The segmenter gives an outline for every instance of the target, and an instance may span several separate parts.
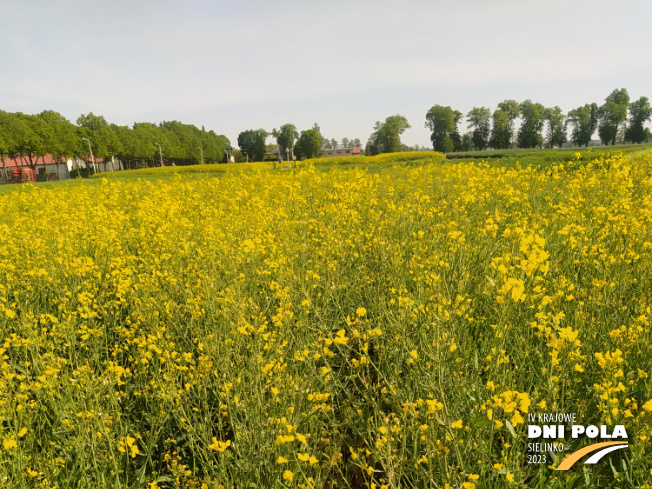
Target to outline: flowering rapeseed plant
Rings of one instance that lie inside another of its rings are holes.
[[[380,173],[341,169],[322,173],[309,166],[290,172],[228,172],[218,178],[177,174],[161,181],[109,179],[45,188],[27,184],[0,195],[0,474],[4,487],[242,487],[263,483],[271,487],[503,487],[544,478],[548,486],[577,487],[585,484],[585,472],[554,473],[548,465],[524,465],[527,415],[534,410],[573,410],[584,423],[625,424],[631,437],[626,463],[593,465],[588,481],[593,485],[649,486],[652,407],[649,346],[652,299],[652,157],[629,158],[616,154],[582,165],[576,161],[546,170],[497,168],[484,163],[434,164],[387,169]]]

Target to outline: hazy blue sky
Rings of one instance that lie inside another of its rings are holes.
[[[0,5],[0,109],[33,113],[52,108],[73,121],[82,113],[95,112],[120,125],[143,121],[178,120],[224,133],[235,146],[239,131],[255,128],[271,129],[292,121],[301,131],[317,121],[326,137],[367,139],[375,122],[395,113],[405,115],[412,126],[401,139],[408,144],[430,145],[428,130],[424,128],[425,114],[433,104],[448,105],[465,113],[474,106],[494,107],[505,98],[531,99],[547,106],[558,105],[565,111],[588,102],[600,102],[615,88],[627,88],[632,99],[652,95],[652,3],[648,0],[493,0],[405,1],[370,0],[182,1],[161,0],[1,0]]]

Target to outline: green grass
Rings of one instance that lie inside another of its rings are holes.
[[[586,162],[594,160],[608,154],[619,152],[629,155],[644,152],[650,149],[652,145],[618,145],[614,146],[605,146],[590,148],[538,149],[514,149],[448,153],[445,158],[450,161],[461,162],[476,161],[486,161],[493,165],[504,166],[508,168],[514,168],[518,166],[548,167],[556,164],[578,159],[577,152],[581,155],[580,160]]]

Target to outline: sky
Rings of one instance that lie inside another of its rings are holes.
[[[262,128],[268,131],[293,122],[300,131],[318,124],[326,138],[359,138],[366,143],[375,123],[395,114],[405,115],[412,127],[402,135],[403,143],[430,147],[429,131],[424,127],[426,111],[435,104],[449,106],[466,114],[473,106],[494,108],[502,99],[531,100],[550,106],[558,105],[565,111],[591,102],[601,103],[614,88],[626,88],[632,100],[652,95],[652,3],[648,0],[447,0],[325,0],[241,0],[237,1],[173,0],[0,0],[0,110],[29,113],[55,110],[74,122],[80,114],[95,113],[118,125],[177,120],[226,135],[235,147],[240,131]]]

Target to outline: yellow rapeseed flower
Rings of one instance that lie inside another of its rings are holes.
[[[222,453],[223,452],[231,445],[231,440],[228,440],[225,442],[219,440],[218,441],[216,437],[212,437],[212,443],[213,444],[209,445],[209,449]]]
[[[9,450],[16,447],[17,445],[17,443],[15,439],[5,439],[3,442],[3,446],[5,450]]]

